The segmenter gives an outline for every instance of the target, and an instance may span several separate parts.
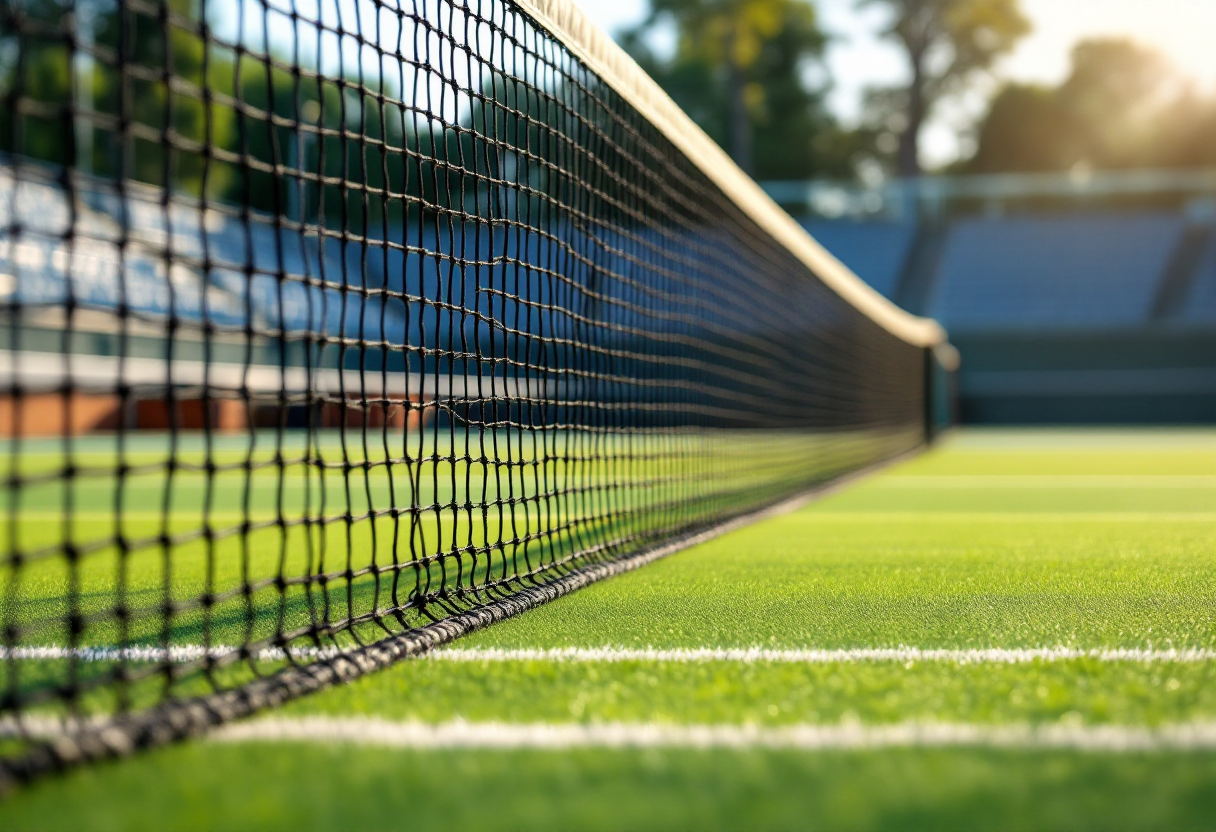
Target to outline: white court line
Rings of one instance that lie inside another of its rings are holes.
[[[816,521],[846,522],[856,524],[863,520],[871,524],[883,521],[905,522],[913,521],[919,524],[938,523],[1017,522],[1022,525],[1027,524],[1097,522],[1106,524],[1165,523],[1216,523],[1216,512],[1088,511],[1067,512],[1027,510],[997,511],[873,510],[864,508],[821,510],[816,508],[797,514],[795,518]]]
[[[768,728],[751,725],[676,725],[659,723],[549,724],[472,723],[460,721],[432,724],[364,718],[305,717],[264,719],[223,726],[210,736],[217,742],[337,742],[392,748],[452,749],[685,748],[833,750],[903,747],[979,747],[1052,749],[1097,752],[1137,752],[1163,750],[1216,750],[1216,723],[1187,723],[1154,727],[1057,723],[1040,726],[914,723],[882,725],[798,725]]]
[[[873,479],[872,486],[884,488],[1071,488],[1208,488],[1216,490],[1216,476],[1210,475],[924,475],[908,475],[893,474]]]
[[[59,660],[74,659],[85,662],[104,662],[121,661],[141,663],[194,662],[208,657],[217,658],[229,657],[239,653],[238,648],[228,645],[213,645],[209,647],[195,644],[186,644],[168,647],[148,646],[134,646],[122,648],[114,646],[85,646],[70,648],[57,645],[8,647],[0,647],[0,660]],[[265,661],[285,660],[288,655],[297,659],[329,659],[351,651],[352,648],[302,646],[285,649],[269,647],[254,651],[253,658]]]
[[[619,662],[686,663],[720,662],[750,664],[776,663],[789,664],[888,663],[933,662],[968,664],[1019,664],[1083,660],[1111,663],[1200,663],[1216,661],[1216,648],[1155,649],[1151,648],[1081,648],[1059,647],[1016,648],[926,648],[906,647],[822,649],[724,648],[633,648],[606,646],[602,647],[530,648],[512,649],[490,648],[444,648],[421,655],[420,660],[459,662],[498,662],[612,663]],[[235,655],[237,648],[229,645],[185,645],[167,648],[94,646],[71,648],[55,645],[0,648],[0,660],[55,660],[153,662],[187,662]],[[270,661],[285,659],[288,653],[296,659],[326,659],[350,652],[351,648],[301,646],[285,650],[265,647],[254,654],[256,659]]]
[[[1125,662],[1148,663],[1157,662],[1196,663],[1216,660],[1216,650],[1203,648],[1186,648],[1179,650],[1164,650],[1144,648],[1111,648],[1083,649],[1060,647],[947,649],[900,647],[889,648],[803,649],[733,648],[712,648],[670,649],[603,647],[595,648],[510,649],[488,648],[446,648],[427,654],[428,659],[462,662],[507,662],[540,661],[577,663],[608,662],[702,663],[706,662],[819,664],[892,662],[901,663],[922,661],[975,664],[1017,664],[1088,659],[1104,662]]]
[[[270,717],[219,726],[207,738],[219,743],[282,742],[339,743],[390,748],[448,749],[496,749],[645,748],[847,750],[901,747],[974,747],[1119,752],[1216,750],[1216,722],[1177,723],[1157,726],[1095,725],[1060,722],[1039,725],[909,722],[875,725],[855,723],[780,726],[644,723],[517,723],[452,721],[441,723],[384,720],[378,718],[309,716],[296,718]],[[24,715],[19,721],[11,716],[0,717],[0,738],[23,736],[52,739],[81,728],[95,730],[106,727],[104,718],[64,720],[48,716]]]

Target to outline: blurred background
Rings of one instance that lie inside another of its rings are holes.
[[[962,353],[959,417],[970,423],[1183,423],[1216,420],[1216,3],[1209,0],[578,0],[586,12],[617,39],[684,109],[822,243],[877,290],[912,312],[939,318]]]
[[[962,354],[958,416],[968,423],[1194,423],[1216,421],[1216,0],[577,0],[749,174],[831,251],[880,292],[910,311],[939,318]],[[359,182],[451,208],[467,191],[445,158],[481,158],[474,137],[496,129],[421,68],[430,122],[391,104],[379,117],[375,90],[400,99],[414,76],[387,73],[354,38],[322,37],[302,20],[365,11],[372,0],[165,0],[179,21],[166,41],[154,4],[128,10],[127,48],[135,63],[156,67],[172,54],[174,74],[193,83],[170,93],[158,76],[120,71],[94,54],[113,54],[123,30],[115,0],[31,0],[21,3],[24,31],[0,26],[0,99],[24,105],[0,108],[0,191],[0,225],[19,231],[17,244],[0,250],[0,299],[30,311],[13,324],[25,350],[165,359],[165,321],[175,320],[174,360],[199,362],[204,329],[217,331],[209,361],[340,368],[402,369],[374,350],[316,353],[316,336],[405,339],[405,312],[377,295],[419,280],[416,263],[361,257],[342,245],[342,229],[364,228],[370,240],[394,240],[404,217],[401,206],[362,199]],[[325,80],[301,85],[281,66],[267,73],[247,51],[202,42],[202,30],[231,43],[261,44],[317,67]],[[272,129],[242,130],[235,100],[281,115]],[[58,408],[62,361],[56,359],[31,384]],[[340,138],[343,124],[394,150],[383,155]],[[470,192],[470,210],[513,197],[508,188]],[[109,401],[80,431],[122,420]],[[258,341],[247,360],[245,333],[249,327],[282,335]],[[166,373],[152,363],[145,374],[153,394]],[[139,317],[145,329],[116,330],[115,318]],[[503,157],[502,181],[517,179],[516,159]],[[85,374],[113,387],[113,367]],[[72,295],[71,327],[56,317]],[[366,303],[343,304],[349,289],[366,295]],[[66,31],[93,49],[68,49]],[[536,109],[535,100],[512,100],[516,110]],[[0,436],[11,420],[0,401]],[[120,137],[125,118],[141,127]]]

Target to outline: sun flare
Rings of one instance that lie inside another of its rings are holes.
[[[1087,38],[1111,36],[1129,37],[1159,50],[1187,75],[1208,85],[1216,84],[1216,3],[1211,0],[1025,0],[1024,6],[1035,25],[1035,32],[1024,45],[1031,56],[1050,42],[1052,48]]]

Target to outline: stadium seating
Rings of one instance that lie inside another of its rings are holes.
[[[889,298],[893,297],[916,236],[916,227],[911,224],[888,222],[860,222],[844,220],[804,220],[800,223],[816,240],[880,293]]]
[[[1210,422],[1216,415],[1216,245],[1216,228],[1205,231],[1188,212],[1083,210],[1067,213],[950,218],[919,228],[888,222],[800,221],[822,244],[881,293],[943,322],[961,353],[959,414],[965,422],[1028,423]]]
[[[928,312],[952,330],[1104,328],[1133,325],[1147,320],[1158,287],[1185,229],[1181,216],[1158,214],[1112,214],[1025,218],[969,219],[958,222],[950,233]]]
[[[325,361],[341,360],[346,368],[470,371],[465,356],[470,344],[497,356],[504,374],[510,358],[563,375],[565,352],[548,346],[578,339],[584,326],[603,327],[620,363],[653,347],[639,342],[657,296],[678,294],[686,311],[664,322],[689,352],[688,374],[703,366],[739,370],[739,396],[752,382],[745,371],[752,351],[767,355],[764,331],[802,331],[807,350],[833,349],[808,333],[834,330],[818,285],[793,293],[779,320],[753,321],[741,315],[728,290],[702,277],[735,260],[738,241],[708,229],[594,226],[510,234],[450,218],[370,245],[286,229],[266,215],[199,203],[143,185],[80,177],[75,180],[75,216],[61,177],[47,165],[22,164],[20,177],[0,158],[0,189],[8,187],[14,198],[0,201],[0,227],[10,229],[15,242],[0,249],[0,301],[10,297],[27,310],[62,307],[68,298],[106,332],[105,318],[119,319],[124,304],[146,333],[172,322],[184,334],[203,328],[230,333],[237,344],[251,317],[258,331],[280,331],[280,346],[302,362],[303,334],[424,346],[425,351],[331,350]],[[1093,213],[967,218],[919,230],[912,223],[805,220],[801,223],[820,243],[884,295],[910,301],[909,287],[917,287],[915,308],[942,321],[963,353],[962,414],[973,421],[1080,421],[1149,420],[1169,408],[1175,420],[1201,420],[1216,411],[1216,394],[1187,381],[1170,401],[1127,388],[1128,368],[1159,381],[1206,372],[1216,309],[1216,230],[1202,235],[1183,213]],[[720,332],[752,333],[747,348],[721,349]],[[1048,393],[1075,377],[1086,381],[1052,404]],[[1091,390],[1101,380],[1104,392],[1084,400],[1074,391]],[[261,360],[278,361],[272,343]],[[25,323],[53,328],[34,314]]]
[[[147,323],[173,319],[178,326],[243,330],[250,313],[262,328],[282,329],[287,336],[308,331],[380,340],[382,316],[387,334],[404,329],[399,314],[380,315],[381,298],[373,296],[356,304],[350,291],[343,303],[343,284],[363,288],[355,276],[363,274],[357,246],[343,251],[336,239],[319,240],[275,227],[268,217],[250,214],[247,222],[226,212],[202,208],[181,197],[166,198],[160,190],[128,181],[120,192],[114,183],[99,179],[75,180],[76,214],[59,178],[50,166],[24,163],[17,178],[11,166],[0,162],[0,192],[7,190],[14,198],[0,201],[0,227],[8,229],[14,242],[0,250],[0,298],[13,296],[27,309],[62,307],[69,296],[76,307],[118,316],[123,305]],[[165,264],[170,251],[175,262],[171,269]],[[64,232],[73,226],[71,240]]]

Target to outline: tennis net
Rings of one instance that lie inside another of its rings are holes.
[[[798,229],[628,58],[566,2],[531,0],[4,0],[0,5],[0,581],[0,749],[10,778],[171,740],[382,666],[726,528],[772,506],[923,445],[943,419],[944,333],[887,305]]]

